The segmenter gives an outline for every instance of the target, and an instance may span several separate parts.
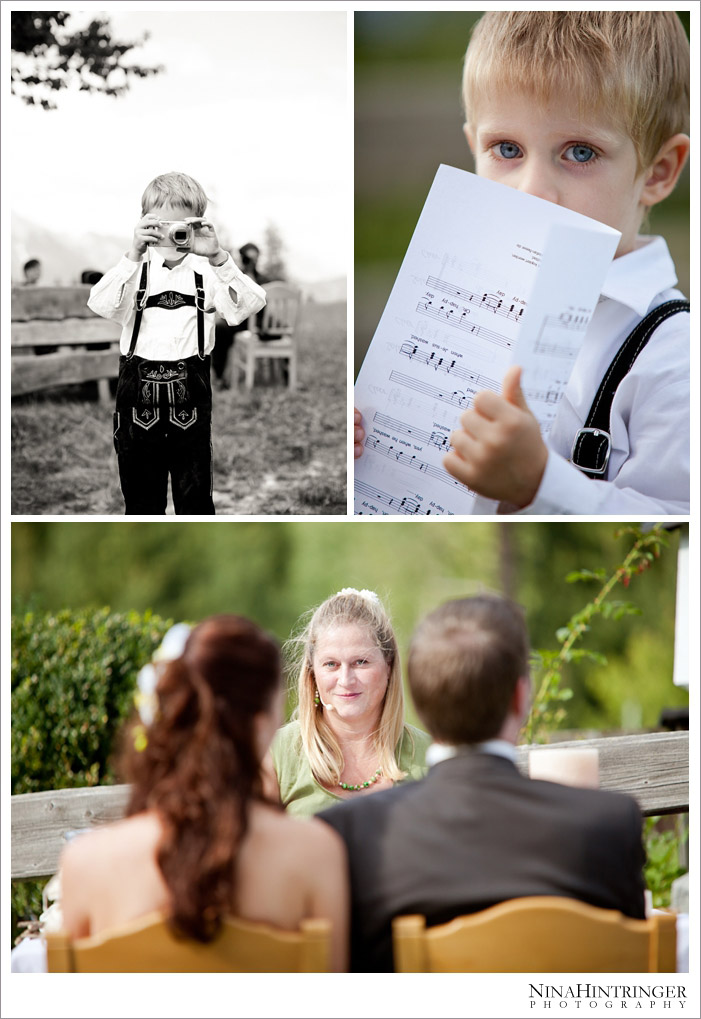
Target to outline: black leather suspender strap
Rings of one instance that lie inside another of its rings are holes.
[[[204,345],[205,341],[204,334],[204,327],[205,295],[202,275],[194,271],[196,296],[197,322],[198,350],[198,355],[201,360],[204,360]]]
[[[126,356],[129,361],[132,358],[135,350],[143,312],[146,302],[148,267],[148,261],[143,261],[139,287],[136,294],[135,303],[136,311],[129,350]]]
[[[577,432],[572,446],[571,461],[588,477],[606,480],[611,449],[610,414],[613,399],[620,383],[631,369],[636,359],[658,326],[668,318],[678,313],[690,311],[690,303],[684,300],[671,300],[660,305],[645,316],[623,342],[607,371],[596,394],[584,426]]]
[[[147,288],[147,262],[143,262],[139,287],[135,300],[136,311],[129,350],[126,356],[129,361],[132,357],[136,347],[143,312],[145,307],[175,308],[183,306],[195,306],[197,314],[198,357],[204,361],[205,331],[205,294],[202,275],[194,271],[195,285],[195,295],[185,295],[170,291],[146,298]]]

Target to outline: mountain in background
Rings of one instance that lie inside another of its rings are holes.
[[[13,212],[12,217],[11,274],[13,283],[20,283],[23,279],[22,265],[31,258],[38,258],[42,264],[41,285],[72,285],[80,282],[82,272],[88,270],[104,272],[118,262],[128,246],[128,238],[103,235],[91,232],[80,234],[61,234],[47,229]],[[312,282],[295,281],[302,290],[304,297],[322,303],[331,303],[346,300],[346,281],[344,277]]]
[[[41,285],[69,285],[79,283],[83,270],[94,270],[103,272],[116,263],[125,251],[126,245],[125,239],[90,233],[80,235],[62,234],[47,229],[13,212],[12,219],[11,271],[13,282],[21,282],[23,278],[22,266],[29,258],[38,258],[42,264]]]

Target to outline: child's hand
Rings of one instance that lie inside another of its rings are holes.
[[[537,420],[528,407],[520,387],[522,368],[512,365],[504,376],[501,396],[485,390],[475,396],[473,408],[460,415],[462,430],[453,431],[449,439],[454,449],[443,457],[443,464],[450,474],[484,497],[510,502],[517,508],[523,508],[533,502],[544,472],[548,455]]]
[[[360,412],[357,408],[354,408],[354,456],[356,460],[363,454],[363,444],[365,437],[365,432],[362,426],[362,416]]]
[[[208,220],[196,217],[188,217],[184,222],[191,222],[194,226],[192,248],[193,253],[207,257],[214,264],[221,264],[226,260],[227,256],[220,245],[213,225]]]
[[[159,217],[152,213],[148,213],[138,221],[134,230],[132,245],[128,255],[131,261],[140,261],[144,253],[149,245],[157,244],[161,240],[163,236]]]

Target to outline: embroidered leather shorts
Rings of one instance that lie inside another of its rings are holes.
[[[210,357],[202,359],[196,356],[173,361],[149,361],[134,355],[131,359],[121,356],[115,408],[121,425],[131,424],[147,432],[158,425],[185,430],[190,428],[203,416],[209,419],[211,409]]]

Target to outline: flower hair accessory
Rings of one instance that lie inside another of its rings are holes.
[[[351,587],[340,590],[335,597],[354,594],[359,596],[364,599],[378,603],[380,602],[379,596],[373,591],[366,589],[359,590]]]
[[[151,725],[157,713],[158,701],[156,690],[160,669],[165,664],[181,656],[190,633],[190,627],[182,622],[171,627],[166,633],[151,662],[142,667],[137,676],[137,690],[135,694],[135,702],[141,721],[135,728],[134,743],[137,750],[142,751],[147,744],[145,728]]]

